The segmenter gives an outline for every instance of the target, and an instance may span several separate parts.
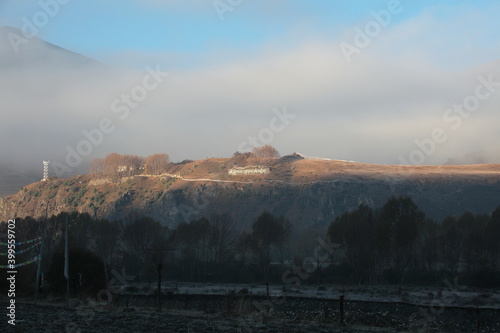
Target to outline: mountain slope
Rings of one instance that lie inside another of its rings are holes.
[[[52,44],[35,37],[25,38],[21,30],[3,25],[0,29],[0,96],[0,108],[2,112],[2,123],[0,123],[0,140],[2,144],[0,148],[0,197],[15,193],[23,186],[27,185],[40,178],[42,171],[41,164],[43,159],[51,159],[47,155],[51,153],[46,147],[51,146],[45,138],[55,137],[56,133],[49,125],[54,123],[52,119],[47,122],[33,119],[34,109],[40,114],[47,114],[46,109],[67,98],[64,94],[66,87],[78,87],[80,83],[90,82],[89,78],[96,73],[103,75],[112,74],[111,69],[96,61]],[[30,149],[33,145],[24,133],[37,126],[41,128],[48,128],[43,138],[31,138],[43,146],[44,150],[40,149],[36,151],[43,155],[34,157]],[[59,117],[75,117],[70,110],[66,109]],[[85,96],[87,91],[81,90],[78,95]],[[56,101],[50,104],[46,101]]]
[[[288,217],[297,227],[326,225],[338,215],[363,203],[375,207],[380,207],[391,195],[410,195],[430,217],[440,220],[447,215],[467,212],[490,214],[500,203],[500,165],[436,166],[387,166],[324,160],[292,159],[280,158],[272,162],[270,174],[230,175],[228,171],[235,166],[235,159],[210,159],[172,166],[168,173],[158,176],[141,175],[113,180],[85,175],[67,179],[54,179],[29,185],[16,194],[0,200],[0,220],[28,216],[43,217],[48,206],[48,215],[74,210],[112,219],[126,219],[132,215],[150,216],[172,227],[182,221],[218,213],[230,213],[242,227],[248,226],[263,210]],[[236,163],[241,167],[246,163]]]
[[[37,37],[26,38],[21,30],[8,26],[0,26],[0,70],[17,70],[21,69],[25,70],[38,68],[51,69],[78,69],[84,67],[100,67],[104,70],[105,66],[94,60],[79,54],[60,47],[42,40]]]

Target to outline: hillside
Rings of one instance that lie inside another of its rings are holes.
[[[108,68],[94,60],[45,41],[37,37],[26,38],[22,30],[9,26],[0,26],[0,70],[30,70],[42,68],[45,69],[58,69],[56,70],[66,69],[89,68],[94,67],[104,71]]]
[[[397,166],[365,164],[332,160],[303,159],[296,155],[273,159],[270,163],[269,173],[229,175],[229,170],[237,166],[243,169],[251,165],[251,161],[242,156],[227,159],[219,158],[200,160],[183,164],[172,164],[167,173],[158,176],[139,175],[112,180],[91,175],[83,175],[67,179],[51,179],[45,182],[38,182],[24,187],[16,194],[0,199],[0,220],[29,216],[36,217],[74,210],[112,219],[125,219],[131,215],[145,215],[153,217],[166,225],[173,226],[182,221],[217,213],[230,213],[241,226],[248,226],[264,209],[278,215],[284,215],[299,227],[328,224],[336,216],[363,203],[379,208],[391,195],[410,195],[427,215],[438,220],[450,214],[458,214],[468,210],[474,213],[491,213],[500,203],[500,164],[424,166]]]

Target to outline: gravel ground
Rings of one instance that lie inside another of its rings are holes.
[[[164,311],[159,313],[152,309],[141,309],[132,312],[102,311],[80,313],[75,309],[70,309],[49,305],[19,304],[18,309],[18,318],[24,318],[13,327],[3,322],[1,330],[7,332],[65,332],[69,333],[84,332],[180,332],[190,333],[207,332],[257,332],[261,333],[282,332],[368,332],[371,330],[359,330],[352,328],[342,331],[338,325],[302,320],[269,319],[254,315],[233,317],[220,314],[209,314],[193,311]]]
[[[434,309],[401,303],[364,302],[345,300],[345,326],[340,326],[339,300],[322,300],[307,298],[288,297],[284,299],[272,299],[274,304],[264,297],[237,295],[228,296],[214,295],[169,295],[162,301],[163,309],[161,313],[151,307],[153,301],[151,296],[124,296],[114,299],[114,307],[109,307],[91,301],[71,300],[71,306],[61,300],[45,301],[35,304],[18,300],[16,307],[16,326],[8,325],[6,316],[0,325],[0,332],[64,332],[68,333],[85,332],[184,332],[188,333],[209,332],[275,333],[280,332],[454,332],[500,332],[500,310],[481,310],[458,308]],[[4,310],[8,303],[1,302],[1,306]],[[128,300],[129,308],[123,306]]]

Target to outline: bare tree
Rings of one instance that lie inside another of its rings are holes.
[[[210,225],[209,238],[209,245],[211,250],[212,260],[219,266],[227,260],[235,241],[235,223],[229,214],[217,214],[211,216],[209,220]]]
[[[273,158],[275,158],[280,156],[279,152],[273,147],[269,145],[263,145],[265,146],[258,147],[254,147],[252,151],[252,155],[255,160],[256,164],[262,165],[266,165],[269,164],[270,160]]]
[[[105,163],[104,159],[100,158],[95,158],[91,163],[90,167],[89,168],[89,174],[91,174],[94,178],[98,178],[100,176],[104,175],[106,171]]]
[[[397,275],[398,279],[402,282],[408,269],[415,260],[417,239],[422,224],[426,216],[418,207],[410,197],[391,197],[381,209],[379,217],[375,227],[378,232],[375,239],[379,252],[387,257],[391,267]]]
[[[330,225],[327,233],[328,238],[338,244],[342,244],[344,251],[343,260],[352,270],[352,278],[359,283],[367,283],[373,279],[376,261],[375,252],[375,244],[373,218],[373,212],[371,208],[365,205],[361,205],[355,210],[347,212],[337,217]]]
[[[280,262],[282,266],[284,262],[284,253],[289,241],[293,228],[293,226],[291,222],[283,216],[281,216],[277,219],[280,226],[279,234],[277,235],[276,244],[278,248],[280,256]]]
[[[144,260],[145,260],[147,253],[147,249],[151,248],[156,244],[165,241],[161,224],[158,222],[148,217],[142,217],[122,226],[121,236],[121,240],[126,250]]]
[[[280,237],[282,231],[282,227],[278,219],[268,212],[263,212],[252,225],[252,232],[250,238],[251,247],[257,259],[258,264],[263,274],[263,275],[267,282],[269,278],[269,265],[272,259],[271,254],[272,247],[276,245]]]
[[[120,167],[121,175],[126,176],[132,176],[137,174],[141,172],[141,169],[144,163],[144,158],[136,155],[122,155],[120,161]]]
[[[255,156],[263,158],[267,158],[278,157],[280,156],[279,152],[273,147],[269,145],[263,145],[265,146],[255,147],[253,148],[252,152]]]
[[[167,171],[167,168],[170,162],[169,157],[169,155],[164,153],[160,153],[162,154],[156,154],[148,156],[145,161],[145,173],[148,174],[155,175],[159,175]]]
[[[144,163],[144,158],[136,155],[121,155],[117,153],[109,153],[105,158],[101,159],[94,159],[89,170],[91,174],[100,174],[115,180],[120,177],[136,175],[142,171],[142,167]]]
[[[105,173],[106,176],[111,178],[114,179],[118,177],[119,168],[121,160],[121,155],[117,153],[109,153],[103,160],[104,165]]]
[[[210,249],[209,245],[210,243],[210,223],[206,218],[202,217],[202,218],[188,222],[190,223],[183,222],[179,224],[174,234],[174,238],[176,247],[180,252],[183,266],[185,264],[190,272],[190,278],[194,278],[196,277],[201,280],[204,280],[206,276],[207,265],[210,259],[209,255]]]

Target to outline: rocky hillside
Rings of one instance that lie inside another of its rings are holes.
[[[140,175],[112,179],[93,175],[83,175],[67,179],[51,179],[45,182],[37,182],[23,188],[16,194],[0,199],[0,221],[16,217],[52,215],[64,211],[87,212],[95,216],[113,219],[125,219],[131,216],[145,215],[153,217],[166,225],[173,226],[182,221],[217,213],[230,213],[241,226],[248,226],[264,209],[276,215],[285,215],[298,227],[327,225],[336,216],[363,203],[379,208],[391,195],[410,195],[427,215],[438,220],[448,215],[470,211],[474,213],[491,213],[500,203],[500,164],[451,166],[393,166],[365,164],[332,160],[304,159],[297,155],[273,159],[263,168],[252,168],[252,162],[243,156],[226,159],[208,159],[180,164],[172,164],[167,173],[160,175]]]

